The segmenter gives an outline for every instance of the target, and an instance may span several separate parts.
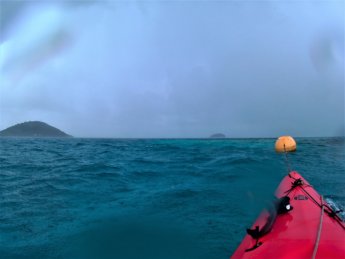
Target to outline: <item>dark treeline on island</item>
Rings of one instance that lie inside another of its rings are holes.
[[[0,137],[71,137],[71,136],[60,130],[43,122],[37,121],[30,121],[28,122],[20,123],[0,131]]]

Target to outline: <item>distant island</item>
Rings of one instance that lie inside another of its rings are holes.
[[[210,138],[226,138],[226,135],[225,135],[221,133],[217,133],[212,135],[211,134]]]
[[[49,125],[46,123],[38,121],[30,121],[28,122],[20,123],[0,131],[0,137],[73,137],[54,127]]]

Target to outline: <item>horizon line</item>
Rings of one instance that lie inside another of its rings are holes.
[[[52,138],[59,139],[107,139],[128,140],[224,140],[239,139],[237,140],[244,139],[276,139],[281,136],[275,137],[227,137],[223,138],[201,137],[83,137],[69,135],[69,136],[65,137],[43,136],[0,136],[0,138],[29,138],[54,139]],[[297,139],[300,138],[345,138],[345,136],[301,136],[297,137],[292,137]]]

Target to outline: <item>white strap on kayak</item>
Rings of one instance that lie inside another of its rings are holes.
[[[312,257],[312,259],[315,259],[317,252],[318,248],[321,235],[323,219],[324,209],[323,201],[323,197],[321,195],[320,199],[321,197],[321,213],[319,225],[318,229],[317,236],[313,252]]]

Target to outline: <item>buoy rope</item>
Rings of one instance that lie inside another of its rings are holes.
[[[313,252],[312,257],[312,259],[315,259],[317,252],[318,248],[321,235],[323,221],[324,207],[323,201],[323,197],[322,196],[320,197],[321,201],[321,214],[320,219],[319,226],[317,234],[317,236]]]
[[[289,162],[287,153],[285,143],[284,145],[284,149],[285,159],[288,171],[288,175],[291,177],[290,173],[291,171],[290,163]]]
[[[289,190],[285,191],[286,195],[289,195],[291,191],[295,189],[295,188],[299,186],[303,189],[302,185],[305,185],[301,178],[295,178],[289,174],[289,177],[294,179],[295,180],[292,184],[291,188]],[[305,187],[307,187],[312,185],[308,185]]]

